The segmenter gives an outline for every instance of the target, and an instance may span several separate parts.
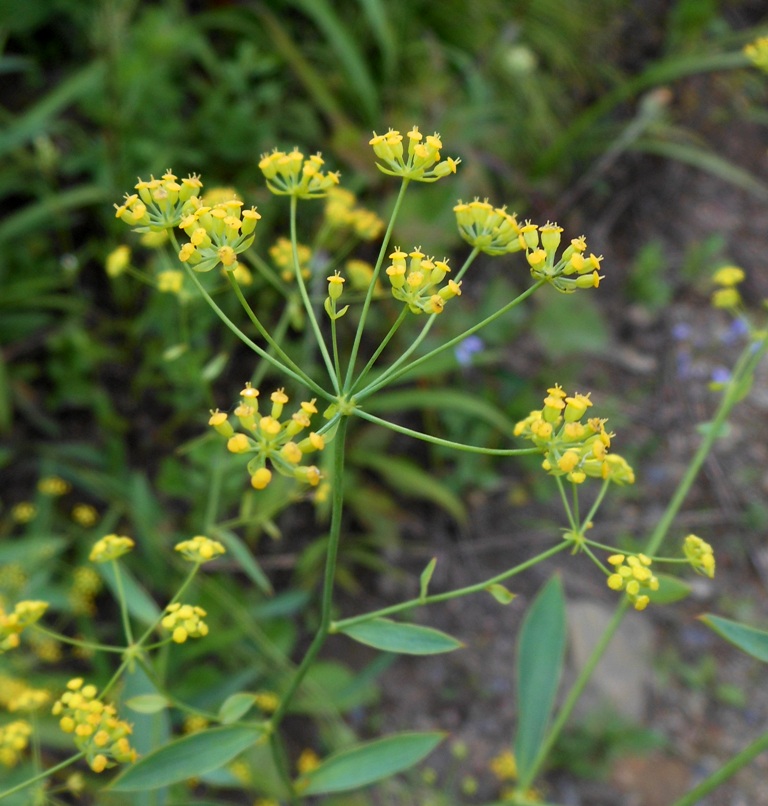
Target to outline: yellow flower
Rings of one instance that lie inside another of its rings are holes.
[[[520,242],[520,230],[515,215],[507,212],[506,207],[494,208],[487,199],[481,202],[477,197],[473,202],[465,203],[460,201],[453,209],[455,213],[460,235],[467,243],[490,255],[500,255],[520,251],[523,247]]]
[[[745,279],[745,273],[741,268],[734,266],[725,266],[716,271],[712,279],[715,284],[726,287],[732,287],[737,285]]]
[[[650,569],[652,562],[650,558],[641,553],[626,557],[622,554],[611,555],[608,559],[608,563],[613,566],[614,572],[608,575],[607,580],[608,587],[615,591],[624,590],[629,599],[633,604],[636,610],[644,610],[650,602],[648,593],[659,589],[659,581]]]
[[[64,495],[71,489],[71,485],[63,479],[57,476],[52,476],[43,478],[39,481],[37,487],[40,493],[47,496],[56,497]]]
[[[764,36],[758,38],[744,47],[744,53],[756,67],[768,72],[768,36]]]
[[[0,763],[7,767],[13,767],[21,760],[23,752],[27,748],[32,732],[31,724],[23,720],[18,720],[0,727]]]
[[[450,271],[447,257],[440,261],[427,256],[417,247],[408,255],[396,247],[395,251],[389,256],[393,263],[385,270],[391,285],[391,292],[394,298],[407,304],[412,313],[438,314],[442,312],[445,302],[449,299],[461,294],[461,283],[456,283],[450,280],[439,289],[438,286]]]
[[[176,270],[168,270],[160,272],[157,276],[157,286],[159,292],[166,293],[179,294],[183,286],[184,275],[182,271]]]
[[[20,502],[12,507],[11,512],[11,517],[14,522],[20,524],[24,524],[33,520],[37,513],[35,506],[30,502]]]
[[[191,175],[179,182],[170,169],[158,180],[152,176],[149,181],[140,179],[135,186],[136,194],[126,194],[122,205],[115,205],[117,216],[136,231],[144,233],[152,231],[164,230],[178,226],[184,214],[184,207],[189,200],[198,196],[202,183],[197,175]]]
[[[122,274],[129,265],[130,261],[131,251],[129,247],[125,245],[120,245],[107,255],[105,262],[105,271],[110,278],[115,278]]]
[[[89,558],[90,562],[102,563],[114,560],[125,554],[133,548],[135,544],[133,540],[129,537],[110,534],[102,538],[95,543],[90,553]]]
[[[137,753],[130,745],[128,738],[132,731],[131,725],[117,718],[115,707],[97,698],[97,688],[92,685],[85,685],[82,678],[73,678],[67,684],[67,691],[53,704],[52,714],[59,717],[59,726],[64,732],[72,735],[76,746],[85,754],[86,760],[93,771],[98,773],[118,763],[132,763],[137,759]]]
[[[310,748],[306,748],[301,753],[297,761],[297,769],[300,775],[306,774],[317,768],[320,764],[320,759],[316,752]]]
[[[688,561],[697,573],[704,574],[710,578],[714,577],[716,565],[713,550],[710,544],[695,535],[691,534],[684,539],[683,551]]]
[[[203,608],[187,604],[174,603],[166,607],[167,615],[161,620],[161,625],[172,634],[172,640],[176,643],[183,643],[189,638],[198,638],[205,637],[210,630],[203,619],[207,614]]]
[[[274,692],[268,691],[259,691],[254,696],[254,702],[264,713],[272,713],[277,710],[280,702],[279,697]]]
[[[319,153],[305,158],[302,152],[295,148],[288,153],[277,150],[261,156],[259,167],[265,177],[269,190],[277,195],[289,195],[304,199],[321,198],[340,181],[338,172],[324,172],[320,169],[325,162]]]
[[[505,749],[491,760],[490,765],[490,770],[499,781],[509,781],[516,780],[518,774],[515,756],[510,750]]]
[[[94,507],[88,504],[78,504],[73,507],[71,515],[73,520],[80,525],[87,528],[94,525],[98,519],[98,512]]]
[[[741,304],[741,297],[739,291],[733,287],[724,287],[713,292],[711,300],[714,307],[728,310],[736,308]]]
[[[202,564],[210,561],[224,554],[226,550],[222,544],[205,536],[198,535],[188,540],[182,541],[175,545],[175,550],[180,552],[184,558],[189,561]]]
[[[440,150],[443,144],[438,133],[424,137],[415,125],[406,135],[408,142],[407,152],[403,147],[403,138],[399,131],[389,129],[386,134],[378,135],[374,132],[373,137],[369,142],[380,161],[376,163],[379,170],[388,175],[402,177],[406,179],[423,182],[433,182],[456,171],[460,159],[449,158],[441,160]]]

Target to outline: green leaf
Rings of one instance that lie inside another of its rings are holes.
[[[224,724],[230,724],[237,721],[249,711],[253,705],[256,698],[254,694],[246,692],[237,692],[227,698],[221,706],[218,713],[219,721]]]
[[[350,459],[354,464],[373,470],[383,477],[393,489],[410,498],[417,498],[431,501],[445,510],[458,521],[464,521],[466,517],[466,510],[460,499],[447,487],[436,480],[435,476],[406,459],[389,455],[372,453],[355,450]]]
[[[137,713],[150,714],[156,713],[168,707],[170,702],[164,696],[157,694],[145,694],[135,696],[125,701],[126,706]]]
[[[149,754],[127,769],[115,779],[109,789],[120,792],[151,790],[200,776],[223,766],[256,742],[264,734],[260,729],[238,725],[234,725],[199,732],[174,741]]]
[[[428,756],[444,738],[444,734],[440,732],[426,733],[402,733],[359,745],[332,755],[302,779],[302,795],[314,795],[345,791],[359,788],[389,777],[412,767]]]
[[[437,558],[433,557],[428,564],[420,576],[420,598],[422,599],[426,598],[428,591],[428,587],[436,567]]]
[[[512,602],[516,598],[516,594],[514,594],[501,584],[495,583],[487,586],[485,589],[501,604],[506,605]]]
[[[223,543],[226,548],[234,557],[240,565],[243,571],[264,594],[270,595],[274,592],[270,581],[253,556],[249,548],[238,535],[230,530],[218,527],[211,530],[211,534]]]
[[[463,646],[461,642],[449,635],[433,628],[396,622],[385,618],[378,618],[353,625],[340,631],[359,642],[381,650],[403,654],[420,655],[438,654],[455,650]]]
[[[517,688],[518,722],[515,743],[515,752],[520,780],[525,780],[539,753],[545,737],[562,671],[564,658],[566,627],[564,594],[560,577],[555,575],[539,592],[529,608],[522,623],[517,650]]]
[[[726,640],[753,657],[764,662],[768,662],[768,632],[754,628],[744,624],[710,614],[701,615],[700,620]]]
[[[659,588],[655,591],[645,591],[649,597],[650,601],[657,604],[670,604],[681,600],[690,595],[691,589],[690,584],[679,578],[666,574],[655,574],[659,582]]]

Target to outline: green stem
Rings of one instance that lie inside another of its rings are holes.
[[[184,263],[186,271],[208,304],[219,318],[232,333],[258,355],[270,363],[281,372],[296,380],[299,384],[304,385],[324,399],[332,400],[333,396],[329,395],[323,388],[307,377],[299,375],[250,339],[233,323],[211,297],[198,278],[193,269]]]
[[[487,455],[506,456],[527,455],[540,453],[539,448],[503,449],[495,449],[461,443],[437,437],[396,424],[358,408],[353,411],[355,415],[376,424],[402,434],[430,443],[447,447],[460,451]]]
[[[390,240],[393,228],[398,215],[410,179],[403,178],[380,248],[374,270],[361,311],[350,356],[343,388],[345,394],[351,390],[354,371],[368,313]]]
[[[289,367],[298,375],[304,378],[304,383],[311,382],[311,380],[295,362],[283,351],[278,342],[267,330],[260,321],[245,298],[239,285],[232,272],[226,272],[226,273],[232,287],[241,305],[249,318],[276,356]]]
[[[737,772],[762,753],[768,750],[768,732],[764,733],[715,772],[709,776],[681,798],[675,801],[671,806],[693,806],[701,802],[702,798],[720,786]]]
[[[555,546],[512,568],[482,582],[434,595],[416,598],[361,615],[333,622],[329,628],[332,633],[342,632],[351,626],[378,618],[412,609],[419,606],[437,603],[484,591],[491,585],[502,582],[516,575],[562,551],[571,545],[564,541]]]
[[[291,196],[290,203],[290,231],[295,277],[309,322],[336,394],[340,391],[340,379],[336,373],[312,305],[301,270],[298,255],[296,218],[297,212],[298,200],[296,196]]]
[[[523,301],[544,284],[547,280],[539,280],[514,299],[500,309],[458,335],[407,365],[401,367],[394,372],[388,371],[366,387],[355,394],[355,398],[359,401],[369,396],[383,386],[389,384],[403,375],[412,371],[424,363],[429,361],[442,352],[455,346],[469,336],[475,333],[505,314]]]
[[[47,769],[15,786],[0,793],[0,801],[11,795],[21,791],[34,784],[49,777],[76,762],[85,756],[85,752],[79,752],[56,765]]]
[[[569,522],[570,527],[574,532],[577,531],[577,523],[570,506],[570,503],[566,494],[561,476],[554,476],[556,483],[562,502],[565,511]]]
[[[390,329],[355,381],[355,385],[361,383],[370,371],[389,342],[395,334],[405,319],[408,313],[408,308],[404,305],[402,310]]]
[[[341,530],[344,496],[344,467],[346,432],[349,417],[341,417],[333,444],[332,510],[322,594],[320,623],[315,636],[286,689],[281,695],[281,702],[270,721],[273,732],[284,718],[292,699],[309,669],[326,640],[330,632],[333,592]]]
[[[119,654],[125,652],[125,647],[118,647],[90,642],[71,638],[44,627],[38,623],[31,625],[31,629],[37,631],[59,642],[94,651],[109,652]]]

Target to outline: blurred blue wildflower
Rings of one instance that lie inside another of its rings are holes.
[[[455,351],[456,359],[461,366],[468,366],[472,364],[472,358],[474,354],[481,352],[485,349],[485,345],[482,339],[476,335],[470,335],[456,346]]]

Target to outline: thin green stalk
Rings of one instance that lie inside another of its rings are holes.
[[[520,779],[519,788],[524,791],[530,787],[568,720],[572,711],[614,635],[629,605],[629,601],[624,597],[617,607],[609,624],[569,692],[554,721],[545,740],[542,745],[536,758],[525,776]]]
[[[592,521],[604,498],[611,483],[609,479],[605,479],[597,496],[588,513],[584,519],[582,526],[582,534],[588,527],[588,526]]]
[[[32,785],[53,775],[57,772],[68,767],[85,756],[85,752],[79,752],[56,765],[47,769],[7,790],[0,792],[0,801],[9,796],[21,791]]]
[[[484,591],[490,586],[504,581],[551,557],[569,547],[569,543],[564,541],[518,565],[482,582],[438,594],[413,599],[364,614],[332,622],[330,632],[335,633],[342,632],[351,626],[378,618],[409,610],[419,606],[437,603]]]
[[[671,806],[694,806],[701,802],[702,798],[720,786],[737,772],[762,753],[768,750],[768,732],[765,732],[720,768],[705,779],[682,797],[675,801]]]
[[[270,722],[273,732],[284,718],[292,699],[306,674],[326,640],[330,631],[334,584],[338,551],[340,540],[344,498],[343,484],[344,480],[344,467],[346,432],[349,417],[341,417],[333,444],[332,510],[322,594],[320,623],[315,636],[302,660],[281,697],[281,701]]]
[[[362,370],[355,381],[355,386],[364,380],[368,373],[372,368],[387,345],[404,321],[408,312],[407,306],[403,306],[402,310],[386,335],[382,340],[380,344]]]
[[[310,379],[304,372],[285,352],[280,346],[280,344],[262,324],[245,298],[239,284],[233,274],[233,272],[226,272],[226,273],[232,287],[241,305],[249,318],[276,356],[294,371],[298,375],[305,378],[305,383]]]
[[[331,318],[331,335],[333,358],[336,377],[341,378],[341,371],[339,357],[338,342],[336,322],[336,318]]]
[[[290,198],[290,231],[295,277],[309,322],[336,394],[340,392],[340,379],[336,373],[324,339],[302,275],[298,256],[296,219],[298,200],[295,195]]]
[[[578,531],[577,522],[571,509],[564,487],[561,476],[555,476],[555,480],[570,527],[574,531]]]
[[[376,285],[391,237],[392,231],[410,180],[404,177],[401,184],[378,254],[373,273],[360,314],[343,388],[345,395],[351,390],[354,371],[368,313],[374,293]]]
[[[30,628],[47,636],[59,642],[85,649],[102,652],[109,652],[119,654],[125,651],[126,647],[118,647],[74,639],[44,627],[38,623],[34,623]]]
[[[309,378],[299,375],[250,339],[237,327],[214,301],[191,268],[184,262],[186,271],[210,307],[229,330],[255,353],[270,363],[282,373],[292,378],[302,385],[307,387],[324,399],[332,400],[333,396],[329,395],[323,388]]]
[[[354,414],[366,420],[399,433],[427,442],[460,451],[486,455],[505,456],[527,455],[540,453],[539,448],[495,449],[461,443],[437,437],[396,424],[360,409],[355,409]]]
[[[407,362],[411,355],[415,352],[426,337],[433,326],[439,314],[430,314],[420,332],[411,344],[377,379],[375,383],[378,389],[387,383],[390,376],[398,374],[398,369]],[[457,280],[464,274],[479,253],[479,251],[476,247],[470,254],[465,261],[457,276]],[[353,390],[358,387],[362,379],[362,374],[352,386]],[[407,306],[404,306],[404,312],[408,311]]]
[[[369,396],[383,386],[393,382],[403,375],[412,371],[422,364],[431,360],[437,355],[455,346],[469,336],[477,332],[503,315],[522,302],[544,284],[547,280],[539,280],[514,299],[497,311],[466,330],[462,333],[439,346],[393,373],[388,371],[366,387],[355,394],[356,400],[360,401]]]

